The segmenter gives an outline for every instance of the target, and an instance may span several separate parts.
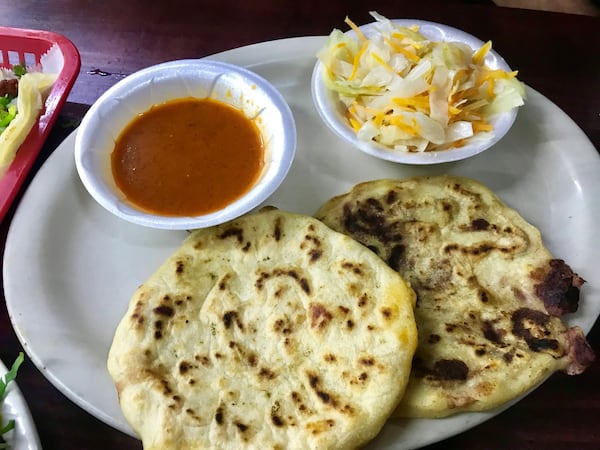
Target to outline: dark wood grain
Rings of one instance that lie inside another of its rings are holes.
[[[369,21],[368,10],[376,10],[389,17],[425,19],[452,25],[484,39],[492,39],[495,48],[520,73],[518,77],[558,105],[582,128],[596,148],[600,148],[600,47],[598,18],[496,7],[489,1],[369,1],[323,1],[285,2],[270,0],[201,2],[197,1],[95,1],[65,0],[43,1],[0,1],[0,25],[56,31],[70,38],[80,50],[82,60],[81,73],[37,163],[36,169],[77,124],[89,105],[110,86],[125,76],[143,67],[168,60],[200,57],[248,44],[287,37],[328,34],[332,27],[343,27],[346,14],[359,24]],[[486,423],[427,448],[432,449],[600,449],[600,386],[600,364],[595,364],[585,373],[574,378],[558,373],[520,402]],[[48,450],[141,449],[140,442],[102,423],[72,403],[27,360],[19,375],[19,383],[33,414],[44,448]],[[22,348],[14,333],[3,300],[0,306],[0,359],[10,362]],[[14,207],[0,226],[0,247],[2,253]],[[600,330],[597,324],[588,336],[593,348],[600,352]]]

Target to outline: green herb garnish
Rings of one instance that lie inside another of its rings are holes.
[[[24,356],[23,352],[20,352],[17,358],[14,362],[10,370],[5,374],[3,378],[0,378],[0,404],[2,403],[6,395],[7,388],[10,383],[15,380],[19,368],[24,360]],[[15,424],[14,420],[10,420],[5,425],[0,410],[0,449],[4,449],[9,448],[2,437],[6,433],[14,428]]]
[[[0,102],[0,128],[4,128],[8,126],[12,120],[16,117],[17,109],[15,105],[5,105]]]
[[[25,74],[27,73],[27,69],[25,65],[26,64],[16,64],[18,65],[13,65],[12,69],[14,74],[17,78],[19,78]]]

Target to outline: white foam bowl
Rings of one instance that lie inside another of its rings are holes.
[[[327,88],[323,80],[325,66],[318,60],[313,71],[311,83],[311,87],[314,104],[320,116],[325,123],[335,134],[353,145],[363,152],[382,159],[399,163],[421,165],[442,163],[460,160],[476,155],[493,146],[507,133],[515,121],[518,111],[517,107],[505,113],[497,114],[489,119],[494,128],[494,136],[490,139],[479,139],[475,136],[469,140],[467,144],[459,148],[440,151],[416,152],[415,153],[396,151],[375,142],[370,142],[359,140],[345,117],[345,106],[339,101],[337,93]],[[419,25],[419,32],[432,41],[450,41],[466,43],[474,50],[480,49],[484,42],[461,30],[445,25],[421,20],[397,19],[391,21],[401,26]],[[493,69],[512,71],[503,58],[495,50],[490,50],[486,56],[485,61],[486,65]],[[359,27],[367,38],[377,32],[377,21]],[[355,32],[351,30],[346,33],[355,36]]]
[[[205,59],[171,61],[146,68],[125,78],[106,91],[91,107],[82,120],[75,139],[75,159],[77,171],[85,188],[98,203],[113,214],[125,220],[144,226],[163,229],[198,229],[223,223],[242,215],[261,205],[279,186],[287,174],[294,158],[296,146],[296,129],[292,112],[281,94],[267,80],[244,68],[229,64]],[[115,141],[124,128],[139,114],[148,110],[154,105],[184,97],[209,98],[227,103],[237,108],[250,118],[260,114],[261,120],[255,122],[259,127],[265,147],[265,164],[257,182],[245,195],[220,210],[203,215],[190,217],[173,217],[150,214],[139,209],[129,202],[115,184],[112,174],[110,156],[114,148]]]

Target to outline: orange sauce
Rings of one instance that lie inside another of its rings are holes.
[[[264,164],[264,149],[260,133],[256,125],[239,110],[222,102],[210,99],[183,98],[156,105],[133,120],[117,138],[111,157],[112,173],[117,186],[131,203],[144,211],[165,216],[196,216],[216,211],[235,201],[248,191],[257,180]]]

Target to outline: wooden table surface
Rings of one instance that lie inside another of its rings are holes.
[[[588,136],[596,148],[600,149],[600,58],[599,19],[594,17],[504,8],[487,1],[354,1],[320,1],[286,2],[271,0],[201,2],[173,0],[168,1],[21,0],[0,2],[0,25],[53,31],[64,35],[74,42],[81,54],[81,71],[59,118],[23,191],[43,161],[72,130],[89,106],[111,85],[140,68],[168,60],[200,57],[248,44],[288,37],[328,34],[333,27],[343,27],[346,14],[359,24],[369,22],[368,10],[375,10],[391,18],[411,18],[429,20],[454,26],[494,43],[494,47],[519,73],[520,79],[540,92],[566,112]],[[557,373],[522,401],[494,418],[461,434],[427,447],[436,449],[600,449],[600,364],[596,364],[576,378]],[[43,377],[28,359],[19,373],[18,383],[30,407],[43,447],[48,450],[113,449],[141,449],[141,442],[106,425],[75,405]],[[15,335],[6,311],[5,302],[0,301],[0,359],[11,362],[23,348]],[[0,226],[0,249],[4,249],[7,233],[19,197]],[[588,337],[597,354],[600,350],[600,328],[597,324]]]

